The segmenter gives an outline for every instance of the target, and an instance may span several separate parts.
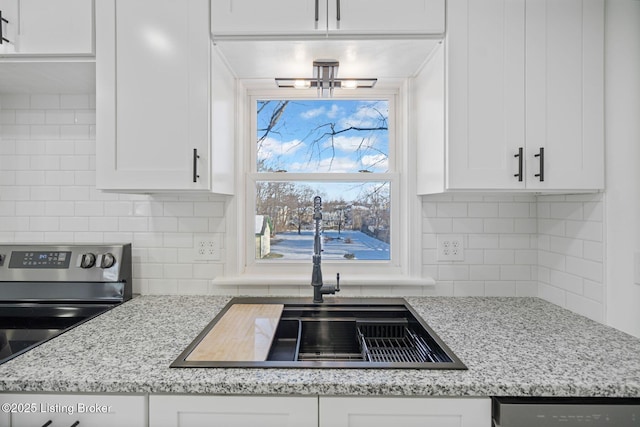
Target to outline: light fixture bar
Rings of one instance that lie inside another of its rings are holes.
[[[337,78],[337,74],[339,62],[335,60],[317,60],[313,62],[314,69],[312,78],[275,78],[276,84],[281,88],[295,88],[299,89],[316,88],[318,93],[318,97],[331,97],[335,88],[347,89],[366,88],[373,88],[377,82],[377,78]]]

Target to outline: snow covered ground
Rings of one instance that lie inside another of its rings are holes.
[[[327,230],[322,233],[323,248],[322,259],[334,259],[344,260],[346,254],[354,254],[354,259],[367,260],[390,260],[390,245],[367,235],[359,231],[343,231],[339,234],[333,230]],[[314,233],[310,230],[305,230],[299,236],[297,232],[278,233],[275,238],[271,240],[271,252],[283,255],[283,259],[296,259],[312,260]]]

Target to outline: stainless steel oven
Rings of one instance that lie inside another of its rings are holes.
[[[41,244],[0,244],[0,364],[5,362],[66,331],[132,298],[132,257],[130,244],[69,244],[65,245]]]

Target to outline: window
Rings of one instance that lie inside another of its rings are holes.
[[[255,99],[256,114],[254,191],[255,197],[255,259],[273,261],[309,260],[312,253],[315,223],[312,217],[314,196],[320,196],[323,201],[323,259],[338,261],[376,260],[389,261],[391,257],[391,184],[393,179],[390,175],[389,100],[299,99],[280,100],[268,99]]]
[[[398,178],[396,165],[394,105],[395,97],[388,95],[367,99],[303,99],[297,98],[279,99],[257,95],[251,96],[252,138],[250,170],[247,176],[247,210],[255,214],[247,221],[252,239],[247,252],[247,264],[257,266],[301,264],[307,266],[311,261],[315,223],[313,219],[313,200],[316,195],[322,198],[322,222],[323,264],[336,263],[338,268],[350,265],[366,263],[391,266],[398,258],[396,229]]]
[[[325,281],[330,282],[339,272],[345,284],[421,284],[421,244],[420,200],[415,194],[414,148],[407,143],[405,88],[387,88],[358,93],[359,99],[344,98],[343,93],[330,99],[304,98],[308,92],[294,90],[284,91],[265,88],[259,84],[247,86],[240,120],[247,124],[239,147],[241,196],[237,201],[238,215],[230,218],[228,226],[238,229],[239,244],[228,260],[226,278],[215,279],[218,283],[243,284],[307,285],[312,266],[314,221],[312,217],[313,197],[320,195],[323,204],[322,268]],[[232,249],[235,241],[228,241]]]

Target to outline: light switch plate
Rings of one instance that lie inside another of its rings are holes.
[[[634,257],[634,282],[635,284],[640,285],[640,252],[635,252]]]

